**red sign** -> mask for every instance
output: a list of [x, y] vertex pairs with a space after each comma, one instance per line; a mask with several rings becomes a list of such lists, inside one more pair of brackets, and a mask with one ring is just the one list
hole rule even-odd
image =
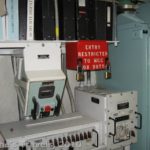
[[76, 70], [77, 68], [78, 63], [79, 59], [81, 61], [82, 59], [82, 64], [83, 70], [101, 70], [105, 69], [105, 61], [107, 57], [108, 59], [108, 46], [106, 41], [90, 40], [86, 41], [85, 39], [85, 41], [73, 42], [67, 43], [66, 46], [66, 60], [67, 68], [70, 69]]

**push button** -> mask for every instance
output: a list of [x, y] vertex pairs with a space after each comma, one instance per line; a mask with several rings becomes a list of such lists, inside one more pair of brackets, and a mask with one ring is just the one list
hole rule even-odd
[[46, 107], [45, 105], [44, 112], [50, 112], [51, 110], [51, 108], [48, 104]]

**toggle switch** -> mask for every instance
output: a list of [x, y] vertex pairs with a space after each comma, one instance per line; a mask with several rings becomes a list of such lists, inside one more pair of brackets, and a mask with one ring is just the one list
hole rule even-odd
[[82, 133], [80, 133], [80, 139], [81, 141], [85, 139], [84, 138]]
[[70, 137], [72, 138], [72, 142], [76, 142], [75, 136], [73, 135]]
[[59, 145], [62, 145], [62, 139], [60, 138], [57, 140], [59, 141]]
[[76, 136], [76, 141], [80, 141], [79, 135], [77, 133]]
[[66, 137], [63, 137], [63, 142], [65, 145], [67, 140]]
[[71, 139], [69, 135], [67, 138], [67, 140], [70, 144], [71, 143]]
[[87, 133], [85, 131], [84, 134], [84, 139], [88, 139]]
[[58, 145], [57, 139], [54, 139], [54, 146], [57, 147]]
[[88, 138], [91, 139], [92, 137], [91, 131], [90, 133], [88, 130]]

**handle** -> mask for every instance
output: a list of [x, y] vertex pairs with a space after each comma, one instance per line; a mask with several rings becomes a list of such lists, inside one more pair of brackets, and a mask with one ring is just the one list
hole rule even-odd
[[62, 101], [59, 95], [57, 93], [56, 97], [57, 103], [56, 109], [55, 107], [54, 114], [55, 116], [59, 116], [61, 107]]
[[136, 129], [142, 129], [142, 114], [137, 112], [134, 113], [140, 117], [140, 126], [138, 127], [139, 126], [135, 126]]
[[92, 132], [96, 133], [97, 137], [97, 143], [92, 145], [94, 147], [98, 148], [99, 146], [99, 136], [98, 132], [94, 129], [93, 128]]
[[114, 122], [114, 133], [111, 133], [110, 131], [109, 135], [114, 136], [116, 135], [116, 123], [115, 119], [114, 119], [110, 117], [108, 118]]
[[113, 144], [115, 144], [125, 141], [130, 140], [130, 135], [129, 133], [129, 138], [125, 140], [122, 140], [118, 142], [115, 141], [116, 131], [117, 126], [116, 128], [116, 122], [117, 120], [110, 117], [108, 118], [111, 120], [113, 120], [114, 124], [114, 133], [111, 133], [110, 131], [109, 135], [113, 136]]
[[35, 120], [37, 119], [37, 115], [38, 105], [37, 101], [35, 97], [32, 97], [32, 100], [34, 107], [31, 111], [31, 115], [34, 121]]

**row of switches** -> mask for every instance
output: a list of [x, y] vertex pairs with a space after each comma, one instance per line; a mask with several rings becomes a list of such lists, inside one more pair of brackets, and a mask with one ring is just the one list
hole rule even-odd
[[56, 137], [53, 142], [53, 140], [49, 140], [50, 145], [54, 145], [56, 147], [63, 145], [63, 143], [66, 144], [66, 142], [72, 143], [70, 142], [76, 142], [85, 140], [93, 138], [92, 137], [91, 131], [90, 133], [89, 130], [86, 134], [86, 132], [78, 134], [65, 137], [56, 139]]

